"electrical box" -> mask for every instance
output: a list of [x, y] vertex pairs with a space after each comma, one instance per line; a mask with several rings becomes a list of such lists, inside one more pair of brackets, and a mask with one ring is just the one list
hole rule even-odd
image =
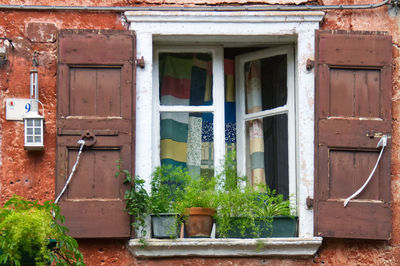
[[23, 119], [31, 109], [31, 99], [12, 98], [8, 98], [7, 100], [6, 98], [6, 120], [17, 120], [22, 121]]

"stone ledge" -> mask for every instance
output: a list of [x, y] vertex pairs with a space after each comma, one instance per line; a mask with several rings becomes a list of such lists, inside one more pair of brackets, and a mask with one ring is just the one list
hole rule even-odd
[[148, 258], [177, 257], [195, 256], [208, 257], [249, 257], [253, 256], [257, 257], [278, 256], [305, 257], [314, 255], [322, 243], [322, 237], [315, 237], [311, 238], [271, 238], [249, 239], [179, 239], [164, 240], [158, 239], [146, 239], [147, 245], [144, 249], [138, 239], [131, 239], [128, 243], [128, 248], [135, 257]]

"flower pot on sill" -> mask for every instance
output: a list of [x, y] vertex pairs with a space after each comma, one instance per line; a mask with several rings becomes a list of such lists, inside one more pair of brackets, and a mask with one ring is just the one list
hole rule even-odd
[[162, 213], [155, 215], [151, 215], [151, 223], [152, 237], [155, 238], [163, 239], [172, 238], [178, 238], [179, 236], [179, 224], [178, 215], [174, 213]]
[[[297, 237], [298, 233], [298, 217], [274, 216], [272, 219], [272, 224], [267, 224], [261, 220], [255, 220], [256, 225], [260, 230], [259, 238], [280, 237]], [[233, 225], [231, 229], [227, 233], [227, 238], [254, 238], [254, 234], [251, 229], [247, 229], [242, 236], [240, 229]], [[219, 238], [218, 222], [216, 224], [216, 234]], [[236, 217], [231, 219], [233, 221], [236, 219], [244, 219], [242, 218]]]
[[213, 216], [216, 212], [216, 210], [212, 208], [193, 207], [185, 209], [185, 216], [187, 216], [185, 219], [185, 227], [186, 235], [189, 237], [201, 238], [205, 237], [209, 238], [210, 237], [213, 225]]

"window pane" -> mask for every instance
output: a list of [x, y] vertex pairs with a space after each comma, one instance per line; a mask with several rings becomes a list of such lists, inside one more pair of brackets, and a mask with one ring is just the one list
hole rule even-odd
[[251, 181], [253, 185], [258, 184], [266, 184], [271, 188], [276, 190], [278, 194], [283, 194], [285, 198], [288, 198], [289, 192], [288, 184], [289, 180], [288, 163], [288, 129], [287, 114], [282, 114], [261, 119], [257, 119], [246, 122], [246, 129], [247, 155], [248, 159], [247, 172], [248, 177], [251, 177]]
[[189, 106], [212, 105], [212, 56], [208, 53], [160, 53], [159, 58], [159, 75], [160, 101], [161, 105], [184, 105]]
[[41, 128], [39, 127], [40, 128], [35, 128], [35, 135], [40, 135], [41, 133]]
[[287, 100], [287, 55], [279, 55], [271, 57], [252, 61], [245, 63], [245, 76], [246, 98], [246, 113], [252, 113], [275, 108], [286, 104]]
[[41, 124], [40, 119], [34, 119], [34, 125], [36, 126], [40, 126]]
[[235, 75], [235, 69], [234, 60], [225, 58], [224, 63], [224, 69], [225, 91], [225, 139], [226, 153], [232, 152], [232, 151], [236, 150], [236, 109], [235, 88], [235, 84], [234, 82], [235, 78], [234, 73]]
[[33, 126], [33, 120], [31, 119], [27, 119], [26, 122], [28, 126]]
[[35, 136], [35, 143], [40, 143], [41, 141], [41, 136]]
[[28, 143], [32, 143], [33, 141], [33, 136], [27, 136], [27, 141]]
[[168, 165], [181, 166], [189, 171], [193, 175], [199, 175], [210, 176], [214, 175], [213, 119], [213, 115], [209, 113], [191, 113], [161, 113], [160, 136], [160, 156], [162, 165]]
[[33, 128], [27, 128], [27, 134], [32, 135], [33, 133]]

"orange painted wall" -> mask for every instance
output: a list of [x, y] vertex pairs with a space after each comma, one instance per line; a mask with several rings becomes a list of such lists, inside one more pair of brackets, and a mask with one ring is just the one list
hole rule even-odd
[[[16, 49], [8, 51], [8, 63], [0, 68], [0, 144], [1, 148], [0, 167], [0, 203], [4, 202], [14, 194], [41, 201], [54, 199], [55, 175], [56, 129], [55, 123], [56, 115], [56, 90], [57, 40], [52, 34], [61, 29], [128, 29], [124, 19], [119, 13], [73, 12], [60, 12], [6, 11], [0, 9], [0, 37], [7, 37], [13, 40]], [[375, 10], [339, 11], [328, 11], [320, 28], [325, 29], [388, 31], [393, 38], [393, 120], [392, 177], [393, 216], [392, 241], [381, 241], [349, 240], [335, 239], [325, 240], [317, 255], [313, 258], [299, 259], [275, 258], [251, 258], [241, 259], [219, 258], [201, 258], [136, 260], [127, 249], [123, 240], [79, 240], [81, 250], [84, 254], [87, 265], [238, 265], [388, 265], [400, 265], [400, 134], [399, 130], [400, 106], [400, 56], [399, 29], [400, 17], [390, 17], [386, 6]], [[40, 99], [46, 107], [45, 118], [45, 151], [40, 153], [29, 153], [23, 149], [23, 122], [5, 121], [5, 98], [29, 98], [29, 75], [33, 51], [39, 51], [39, 69]], [[171, 4], [178, 1], [148, 0], [109, 0], [105, 1], [95, 0], [39, 0], [35, 1], [23, 0], [0, 0], [0, 4], [51, 5], [114, 5], [114, 6]], [[207, 2], [211, 4], [243, 4], [251, 1], [237, 0], [186, 0], [178, 2], [188, 5], [198, 5]], [[318, 2], [325, 4], [358, 4], [371, 3], [366, 0], [332, 0]], [[268, 3], [301, 3], [307, 1], [285, 1], [275, 0]], [[42, 34], [36, 34], [29, 29], [36, 26]], [[252, 3], [262, 3], [266, 0], [253, 0]]]

